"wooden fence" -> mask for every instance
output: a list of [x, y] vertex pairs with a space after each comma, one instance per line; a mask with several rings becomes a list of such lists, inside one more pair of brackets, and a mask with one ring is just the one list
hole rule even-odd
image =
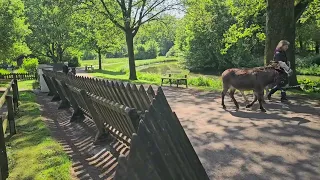
[[[6, 102], [6, 106], [7, 112], [0, 116], [0, 180], [3, 180], [7, 178], [9, 173], [8, 172], [8, 162], [5, 144], [5, 135], [8, 125], [9, 125], [10, 136], [16, 134], [16, 130], [14, 116], [18, 109], [18, 104], [19, 96], [17, 80], [15, 79], [8, 84], [6, 91], [3, 94], [0, 99], [0, 107], [3, 111], [4, 107], [5, 109], [4, 105]], [[9, 95], [9, 94], [12, 88], [12, 95]]]
[[114, 178], [118, 180], [137, 179], [141, 180], [154, 179], [168, 179], [205, 180], [209, 179], [200, 161], [178, 119], [176, 115], [171, 109], [160, 86], [156, 93], [150, 85], [147, 90], [142, 86], [137, 87], [135, 84], [118, 82], [63, 74], [63, 73], [46, 70], [43, 70], [43, 76], [47, 84], [50, 91], [48, 95], [53, 96], [52, 101], [60, 101], [59, 109], [72, 107], [74, 110], [73, 116], [69, 121], [76, 122], [82, 121], [86, 115], [93, 120], [97, 128], [97, 133], [95, 139], [95, 143], [108, 143], [111, 139], [124, 144], [129, 151], [124, 151], [114, 155], [118, 160], [118, 165], [115, 171]]
[[37, 73], [12, 73], [8, 74], [0, 74], [0, 79], [8, 79], [13, 80], [11, 79], [24, 80], [30, 80], [37, 79]]

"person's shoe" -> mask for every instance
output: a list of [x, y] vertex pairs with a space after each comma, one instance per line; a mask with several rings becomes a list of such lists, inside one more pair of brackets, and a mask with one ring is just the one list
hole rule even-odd
[[271, 94], [268, 94], [267, 97], [268, 100], [271, 100]]
[[285, 102], [289, 100], [286, 98], [286, 93], [285, 92], [281, 92], [281, 102]]

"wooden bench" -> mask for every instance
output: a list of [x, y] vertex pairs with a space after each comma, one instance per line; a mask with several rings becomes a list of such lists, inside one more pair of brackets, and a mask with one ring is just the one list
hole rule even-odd
[[168, 79], [171, 87], [172, 83], [172, 80], [175, 80], [176, 82], [177, 88], [179, 84], [179, 83], [184, 82], [184, 83], [186, 86], [187, 89], [188, 87], [187, 78], [187, 74], [183, 74], [183, 72], [181, 71], [167, 71], [165, 75], [166, 76], [161, 77], [161, 87], [162, 85], [164, 80]]
[[86, 64], [85, 69], [85, 71], [88, 72], [93, 72], [94, 70], [94, 66], [93, 65], [87, 66]]

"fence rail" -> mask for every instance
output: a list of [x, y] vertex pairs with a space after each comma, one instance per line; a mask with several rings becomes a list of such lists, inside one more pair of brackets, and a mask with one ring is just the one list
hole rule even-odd
[[37, 79], [37, 73], [11, 73], [7, 74], [0, 74], [0, 79], [8, 79], [13, 80], [11, 79], [24, 80], [30, 80]]
[[135, 179], [140, 180], [158, 179], [165, 180], [175, 179], [196, 180], [205, 180], [209, 179], [178, 118], [171, 109], [160, 86], [156, 93], [151, 86], [146, 90], [142, 85], [138, 88], [135, 84], [68, 75], [61, 73], [47, 70], [43, 70], [43, 76], [48, 86], [50, 91], [48, 95], [53, 96], [52, 101], [61, 101], [59, 109], [72, 107], [74, 112], [70, 122], [78, 122], [83, 120], [85, 115], [91, 118], [97, 127], [96, 142], [102, 143], [106, 143], [110, 142], [110, 136], [115, 141], [123, 143], [129, 151], [119, 153], [114, 155], [119, 161], [114, 173], [114, 179], [119, 180]]
[[[9, 127], [10, 135], [12, 135], [16, 134], [16, 130], [14, 116], [18, 109], [19, 92], [18, 91], [18, 84], [16, 79], [12, 80], [11, 80], [2, 96], [1, 95], [0, 102], [0, 108], [3, 109], [6, 102], [7, 113], [6, 111], [1, 117], [0, 115], [0, 180], [3, 180], [7, 178], [9, 174], [8, 167], [8, 161], [5, 144], [5, 135], [7, 128], [8, 127]], [[11, 91], [12, 88], [12, 95], [8, 95]]]

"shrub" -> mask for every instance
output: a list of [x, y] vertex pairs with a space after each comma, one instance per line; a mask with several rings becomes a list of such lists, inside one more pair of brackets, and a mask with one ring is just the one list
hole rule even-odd
[[68, 62], [68, 66], [71, 67], [79, 67], [81, 65], [79, 57], [78, 57], [74, 55], [73, 56], [69, 54], [66, 54], [64, 58], [64, 61], [67, 62]]
[[158, 45], [156, 41], [149, 41], [142, 45], [140, 44], [136, 46], [135, 55], [135, 59], [139, 60], [146, 59], [152, 59], [156, 58], [159, 51], [159, 49]]
[[297, 67], [297, 74], [306, 75], [315, 75], [320, 76], [320, 65], [315, 64], [313, 65], [312, 65], [308, 67]]
[[24, 59], [22, 64], [22, 68], [29, 73], [35, 73], [37, 72], [37, 68], [39, 63], [37, 58], [28, 58]]
[[0, 69], [0, 74], [10, 74], [11, 72], [5, 69]]
[[28, 73], [24, 68], [20, 68], [16, 70], [15, 73]]
[[311, 58], [312, 63], [316, 64], [320, 66], [320, 55], [316, 55], [318, 56], [314, 56], [313, 58]]
[[320, 92], [320, 80], [316, 81], [313, 81], [307, 78], [300, 80], [298, 80], [298, 82], [301, 86], [302, 89], [307, 92]]

